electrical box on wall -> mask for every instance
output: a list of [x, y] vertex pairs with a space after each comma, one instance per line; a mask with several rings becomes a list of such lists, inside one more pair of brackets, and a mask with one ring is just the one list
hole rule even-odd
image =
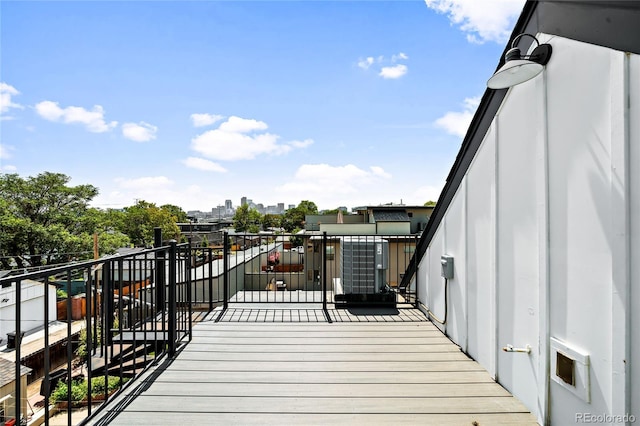
[[587, 403], [590, 403], [590, 364], [589, 355], [569, 346], [555, 338], [550, 338], [550, 344], [551, 348], [550, 371], [552, 380], [559, 385]]
[[454, 275], [454, 258], [449, 255], [441, 255], [441, 276], [447, 279], [453, 279]]

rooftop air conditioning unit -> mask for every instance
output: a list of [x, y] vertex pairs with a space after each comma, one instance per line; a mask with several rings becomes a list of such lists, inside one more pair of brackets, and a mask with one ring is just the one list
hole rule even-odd
[[386, 271], [389, 267], [389, 248], [388, 241], [380, 237], [366, 237], [355, 236], [351, 237], [342, 237], [340, 245], [340, 285], [336, 290], [335, 302], [343, 302], [347, 304], [390, 304], [395, 305], [395, 295], [386, 283]]

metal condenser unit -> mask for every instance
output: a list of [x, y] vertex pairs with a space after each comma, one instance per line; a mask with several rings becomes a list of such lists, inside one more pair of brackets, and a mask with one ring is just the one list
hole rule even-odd
[[[378, 237], [367, 237], [351, 236], [353, 237], [342, 237], [340, 251], [340, 267], [342, 287], [342, 299], [347, 302], [389, 302], [392, 295], [388, 293], [388, 287], [386, 281], [386, 272], [389, 266], [389, 248], [388, 241]], [[395, 296], [392, 301], [395, 302]]]

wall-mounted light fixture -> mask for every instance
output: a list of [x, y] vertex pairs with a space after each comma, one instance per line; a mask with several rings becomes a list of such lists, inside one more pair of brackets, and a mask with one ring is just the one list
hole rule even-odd
[[[525, 33], [515, 36], [510, 48], [505, 55], [505, 64], [487, 81], [487, 86], [492, 89], [502, 89], [511, 87], [527, 81], [540, 73], [548, 62], [552, 52], [552, 47], [548, 44], [540, 44], [535, 36]], [[530, 55], [522, 55], [520, 49], [516, 46], [518, 42], [524, 36], [528, 36], [534, 39], [537, 46]]]

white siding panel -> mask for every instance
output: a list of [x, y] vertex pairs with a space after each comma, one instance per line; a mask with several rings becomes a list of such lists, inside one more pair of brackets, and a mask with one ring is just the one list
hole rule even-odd
[[[441, 276], [440, 259], [441, 255], [445, 252], [445, 227], [442, 222], [432, 241], [429, 252], [427, 271], [427, 295], [425, 303], [430, 310], [438, 319], [443, 320], [445, 311], [444, 306], [444, 280]], [[434, 324], [439, 328], [444, 331], [444, 327], [435, 321]]]
[[492, 128], [487, 134], [472, 163], [466, 177], [467, 199], [467, 265], [468, 347], [467, 352], [495, 377], [495, 325], [493, 320], [495, 307], [494, 298], [494, 248], [495, 156], [495, 135]]
[[630, 87], [629, 135], [630, 147], [629, 163], [630, 199], [630, 243], [631, 253], [630, 257], [631, 303], [630, 321], [631, 345], [631, 367], [630, 376], [631, 392], [630, 396], [631, 406], [631, 413], [636, 419], [640, 419], [640, 280], [640, 139], [640, 55], [632, 55], [630, 59], [629, 79]]
[[498, 375], [500, 383], [531, 408], [536, 407], [537, 387], [539, 307], [538, 248], [536, 173], [536, 152], [538, 141], [544, 131], [540, 105], [544, 88], [542, 77], [532, 81], [512, 88], [499, 114], [497, 129], [498, 133], [498, 180], [497, 241], [498, 343], [499, 349], [509, 344], [520, 349], [530, 345], [532, 349], [530, 354], [498, 351]]
[[[446, 222], [446, 254], [453, 256], [454, 260], [454, 278], [448, 281], [448, 313], [446, 330], [449, 337], [464, 348], [466, 344], [466, 296], [465, 298], [466, 268], [465, 213], [465, 186], [463, 183], [459, 189], [447, 211]], [[443, 283], [445, 279], [441, 279]]]
[[611, 262], [611, 166], [610, 145], [611, 131], [609, 73], [613, 51], [557, 37], [553, 39], [553, 57], [547, 67], [548, 101], [549, 173], [550, 278], [551, 288], [550, 335], [591, 356], [591, 404], [589, 405], [555, 383], [551, 384], [551, 424], [564, 424], [575, 421], [575, 412], [608, 413], [611, 406]]

